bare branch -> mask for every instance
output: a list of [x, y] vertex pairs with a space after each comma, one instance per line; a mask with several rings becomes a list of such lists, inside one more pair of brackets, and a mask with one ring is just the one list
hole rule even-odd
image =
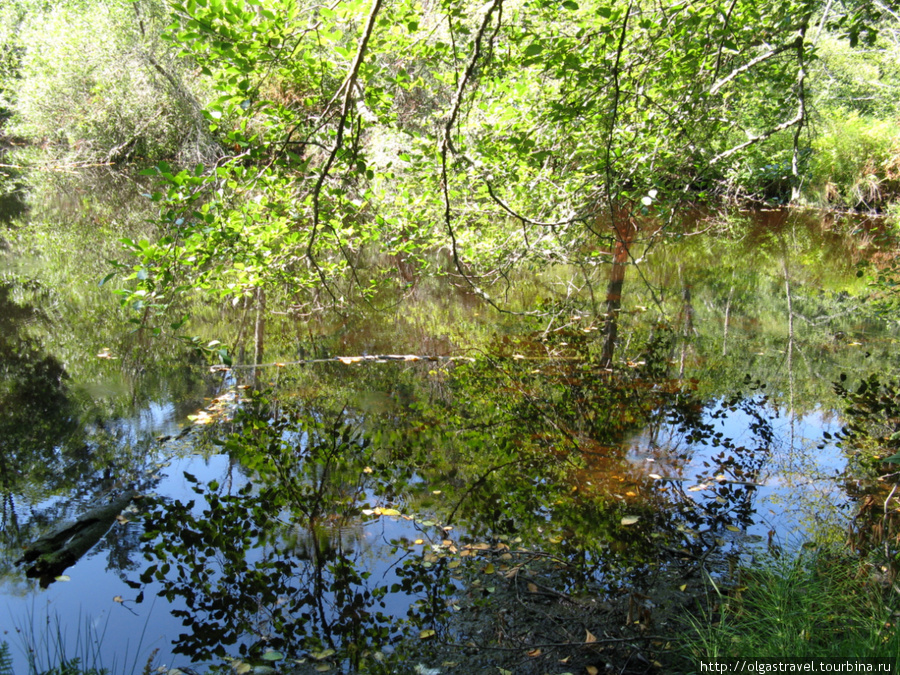
[[771, 50], [752, 59], [745, 64], [737, 68], [723, 78], [716, 82], [710, 89], [709, 94], [714, 95], [726, 84], [745, 72], [750, 70], [757, 65], [783, 52], [796, 47], [796, 40], [772, 49]]

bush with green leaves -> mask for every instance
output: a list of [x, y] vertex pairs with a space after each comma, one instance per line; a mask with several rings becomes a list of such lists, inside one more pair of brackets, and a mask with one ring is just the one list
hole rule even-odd
[[41, 7], [20, 7], [16, 25], [17, 41], [11, 48], [17, 55], [18, 62], [0, 74], [6, 81], [0, 88], [6, 92], [13, 115], [9, 124], [11, 132], [37, 142], [66, 147], [77, 159], [119, 161], [137, 157], [156, 159], [175, 156], [185, 147], [209, 146], [208, 133], [197, 98], [199, 79], [186, 77], [190, 63], [176, 58], [173, 49], [159, 38], [167, 20], [164, 4], [156, 0], [86, 0]]
[[813, 142], [810, 166], [810, 182], [807, 193], [821, 203], [836, 206], [866, 209], [879, 209], [900, 197], [900, 124], [892, 120], [884, 120], [838, 109], [833, 111], [822, 120], [819, 133]]

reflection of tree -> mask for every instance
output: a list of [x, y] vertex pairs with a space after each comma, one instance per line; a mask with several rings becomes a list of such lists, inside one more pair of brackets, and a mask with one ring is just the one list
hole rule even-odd
[[[259, 657], [264, 648], [275, 648], [295, 655], [340, 653], [337, 658], [355, 671], [366, 658], [397, 637], [400, 624], [383, 611], [387, 582], [370, 581], [365, 564], [365, 545], [353, 532], [352, 522], [358, 522], [368, 491], [386, 492], [390, 482], [396, 489], [398, 476], [386, 470], [352, 428], [339, 421], [328, 424], [297, 421], [296, 410], [270, 418], [262, 407], [242, 416], [241, 431], [229, 438], [228, 446], [261, 481], [257, 487], [249, 483], [228, 495], [214, 482], [204, 486], [188, 475], [204, 502], [204, 511], [198, 514], [193, 503], [160, 503], [150, 511], [146, 523], [149, 539], [146, 553], [155, 563], [140, 577], [147, 583], [154, 577], [163, 583], [162, 595], [185, 602], [186, 608], [173, 611], [189, 630], [179, 637], [177, 651], [197, 659], [226, 655], [234, 645], [243, 657]], [[432, 573], [420, 566], [401, 565], [396, 575], [411, 594], [423, 586]]]
[[69, 438], [78, 428], [74, 409], [65, 382], [67, 375], [62, 365], [50, 355], [45, 354], [35, 342], [19, 334], [18, 326], [34, 316], [36, 310], [14, 303], [10, 297], [9, 285], [0, 287], [0, 486], [5, 493], [20, 492], [25, 485], [37, 483], [52, 486], [62, 478], [60, 470], [65, 462], [61, 454], [71, 454], [77, 450]]

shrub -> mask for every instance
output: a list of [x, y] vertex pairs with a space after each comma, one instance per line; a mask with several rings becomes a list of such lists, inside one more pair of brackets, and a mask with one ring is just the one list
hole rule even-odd
[[163, 49], [160, 37], [165, 20], [164, 7], [156, 0], [88, 0], [64, 3], [45, 10], [25, 11], [19, 29], [20, 60], [16, 72], [5, 77], [18, 77], [14, 87], [0, 87], [16, 91], [9, 103], [13, 111], [10, 131], [37, 142], [63, 145], [82, 159], [118, 161], [137, 156], [152, 159], [175, 156], [185, 145], [208, 144], [198, 102], [182, 82], [184, 63], [176, 60], [171, 49]]
[[882, 209], [889, 202], [900, 198], [900, 125], [893, 121], [864, 117], [855, 112], [846, 113], [842, 110], [836, 110], [823, 120], [820, 132], [814, 140], [809, 187], [807, 191], [816, 200], [823, 204], [870, 210]]

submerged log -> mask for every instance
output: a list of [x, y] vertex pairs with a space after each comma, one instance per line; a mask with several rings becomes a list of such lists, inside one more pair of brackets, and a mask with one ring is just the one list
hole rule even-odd
[[28, 578], [39, 578], [42, 587], [46, 587], [67, 568], [74, 564], [85, 554], [107, 533], [119, 514], [125, 509], [136, 495], [136, 491], [127, 491], [108, 504], [101, 505], [91, 509], [80, 516], [76, 521], [64, 524], [30, 544], [16, 564], [34, 563], [25, 570]]

